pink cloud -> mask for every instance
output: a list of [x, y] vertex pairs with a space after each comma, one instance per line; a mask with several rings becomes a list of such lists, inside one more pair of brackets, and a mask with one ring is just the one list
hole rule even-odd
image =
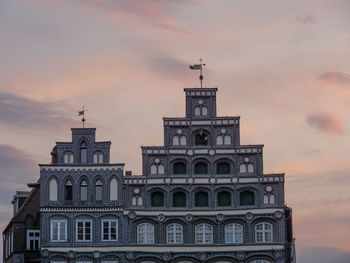
[[328, 72], [319, 76], [319, 80], [320, 78], [323, 82], [324, 81], [329, 84], [334, 84], [345, 85], [350, 87], [350, 73], [342, 72]]
[[337, 115], [324, 112], [319, 112], [308, 115], [306, 120], [309, 125], [313, 128], [330, 135], [336, 135], [343, 134], [345, 133], [344, 122]]

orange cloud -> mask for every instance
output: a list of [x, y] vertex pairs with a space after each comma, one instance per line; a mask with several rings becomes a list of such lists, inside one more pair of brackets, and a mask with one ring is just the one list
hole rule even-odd
[[331, 135], [344, 134], [345, 130], [344, 129], [344, 123], [337, 115], [324, 112], [319, 112], [317, 113], [311, 114], [307, 116], [307, 122], [311, 127], [328, 134]]
[[330, 84], [336, 84], [345, 85], [350, 87], [350, 73], [340, 72], [328, 72], [319, 76], [319, 80], [320, 79]]

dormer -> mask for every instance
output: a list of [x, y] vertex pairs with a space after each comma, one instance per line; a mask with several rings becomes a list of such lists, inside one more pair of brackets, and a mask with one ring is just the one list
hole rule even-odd
[[216, 96], [217, 88], [186, 88], [184, 90], [186, 94], [186, 118], [196, 118], [200, 119], [216, 117]]

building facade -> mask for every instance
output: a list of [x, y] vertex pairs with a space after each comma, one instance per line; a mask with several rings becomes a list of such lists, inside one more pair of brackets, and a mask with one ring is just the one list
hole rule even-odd
[[41, 262], [48, 263], [117, 263], [158, 263], [163, 262], [186, 263], [290, 263], [293, 238], [292, 230], [291, 209], [285, 206], [284, 193], [284, 174], [263, 174], [263, 145], [240, 145], [240, 117], [219, 117], [216, 113], [216, 88], [184, 89], [186, 97], [186, 115], [182, 118], [164, 118], [164, 146], [142, 146], [142, 175], [133, 175], [129, 172], [124, 172], [124, 164], [110, 164], [110, 142], [96, 142], [94, 128], [73, 128], [71, 142], [57, 142], [52, 152], [52, 163], [40, 165]]

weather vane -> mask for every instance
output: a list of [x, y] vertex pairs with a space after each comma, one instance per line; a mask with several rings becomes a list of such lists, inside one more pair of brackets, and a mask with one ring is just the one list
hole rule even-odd
[[201, 57], [200, 60], [199, 58], [200, 64], [196, 64], [192, 65], [189, 66], [191, 70], [200, 70], [200, 77], [199, 75], [200, 83], [200, 87], [202, 88], [203, 77], [202, 70], [203, 66], [207, 65], [205, 64], [203, 64], [202, 61], [203, 61]]
[[86, 122], [85, 116], [85, 112], [88, 110], [84, 108], [86, 107], [83, 106], [83, 110], [82, 111], [78, 111], [78, 116], [84, 116], [82, 118], [83, 128], [85, 128], [85, 120]]

